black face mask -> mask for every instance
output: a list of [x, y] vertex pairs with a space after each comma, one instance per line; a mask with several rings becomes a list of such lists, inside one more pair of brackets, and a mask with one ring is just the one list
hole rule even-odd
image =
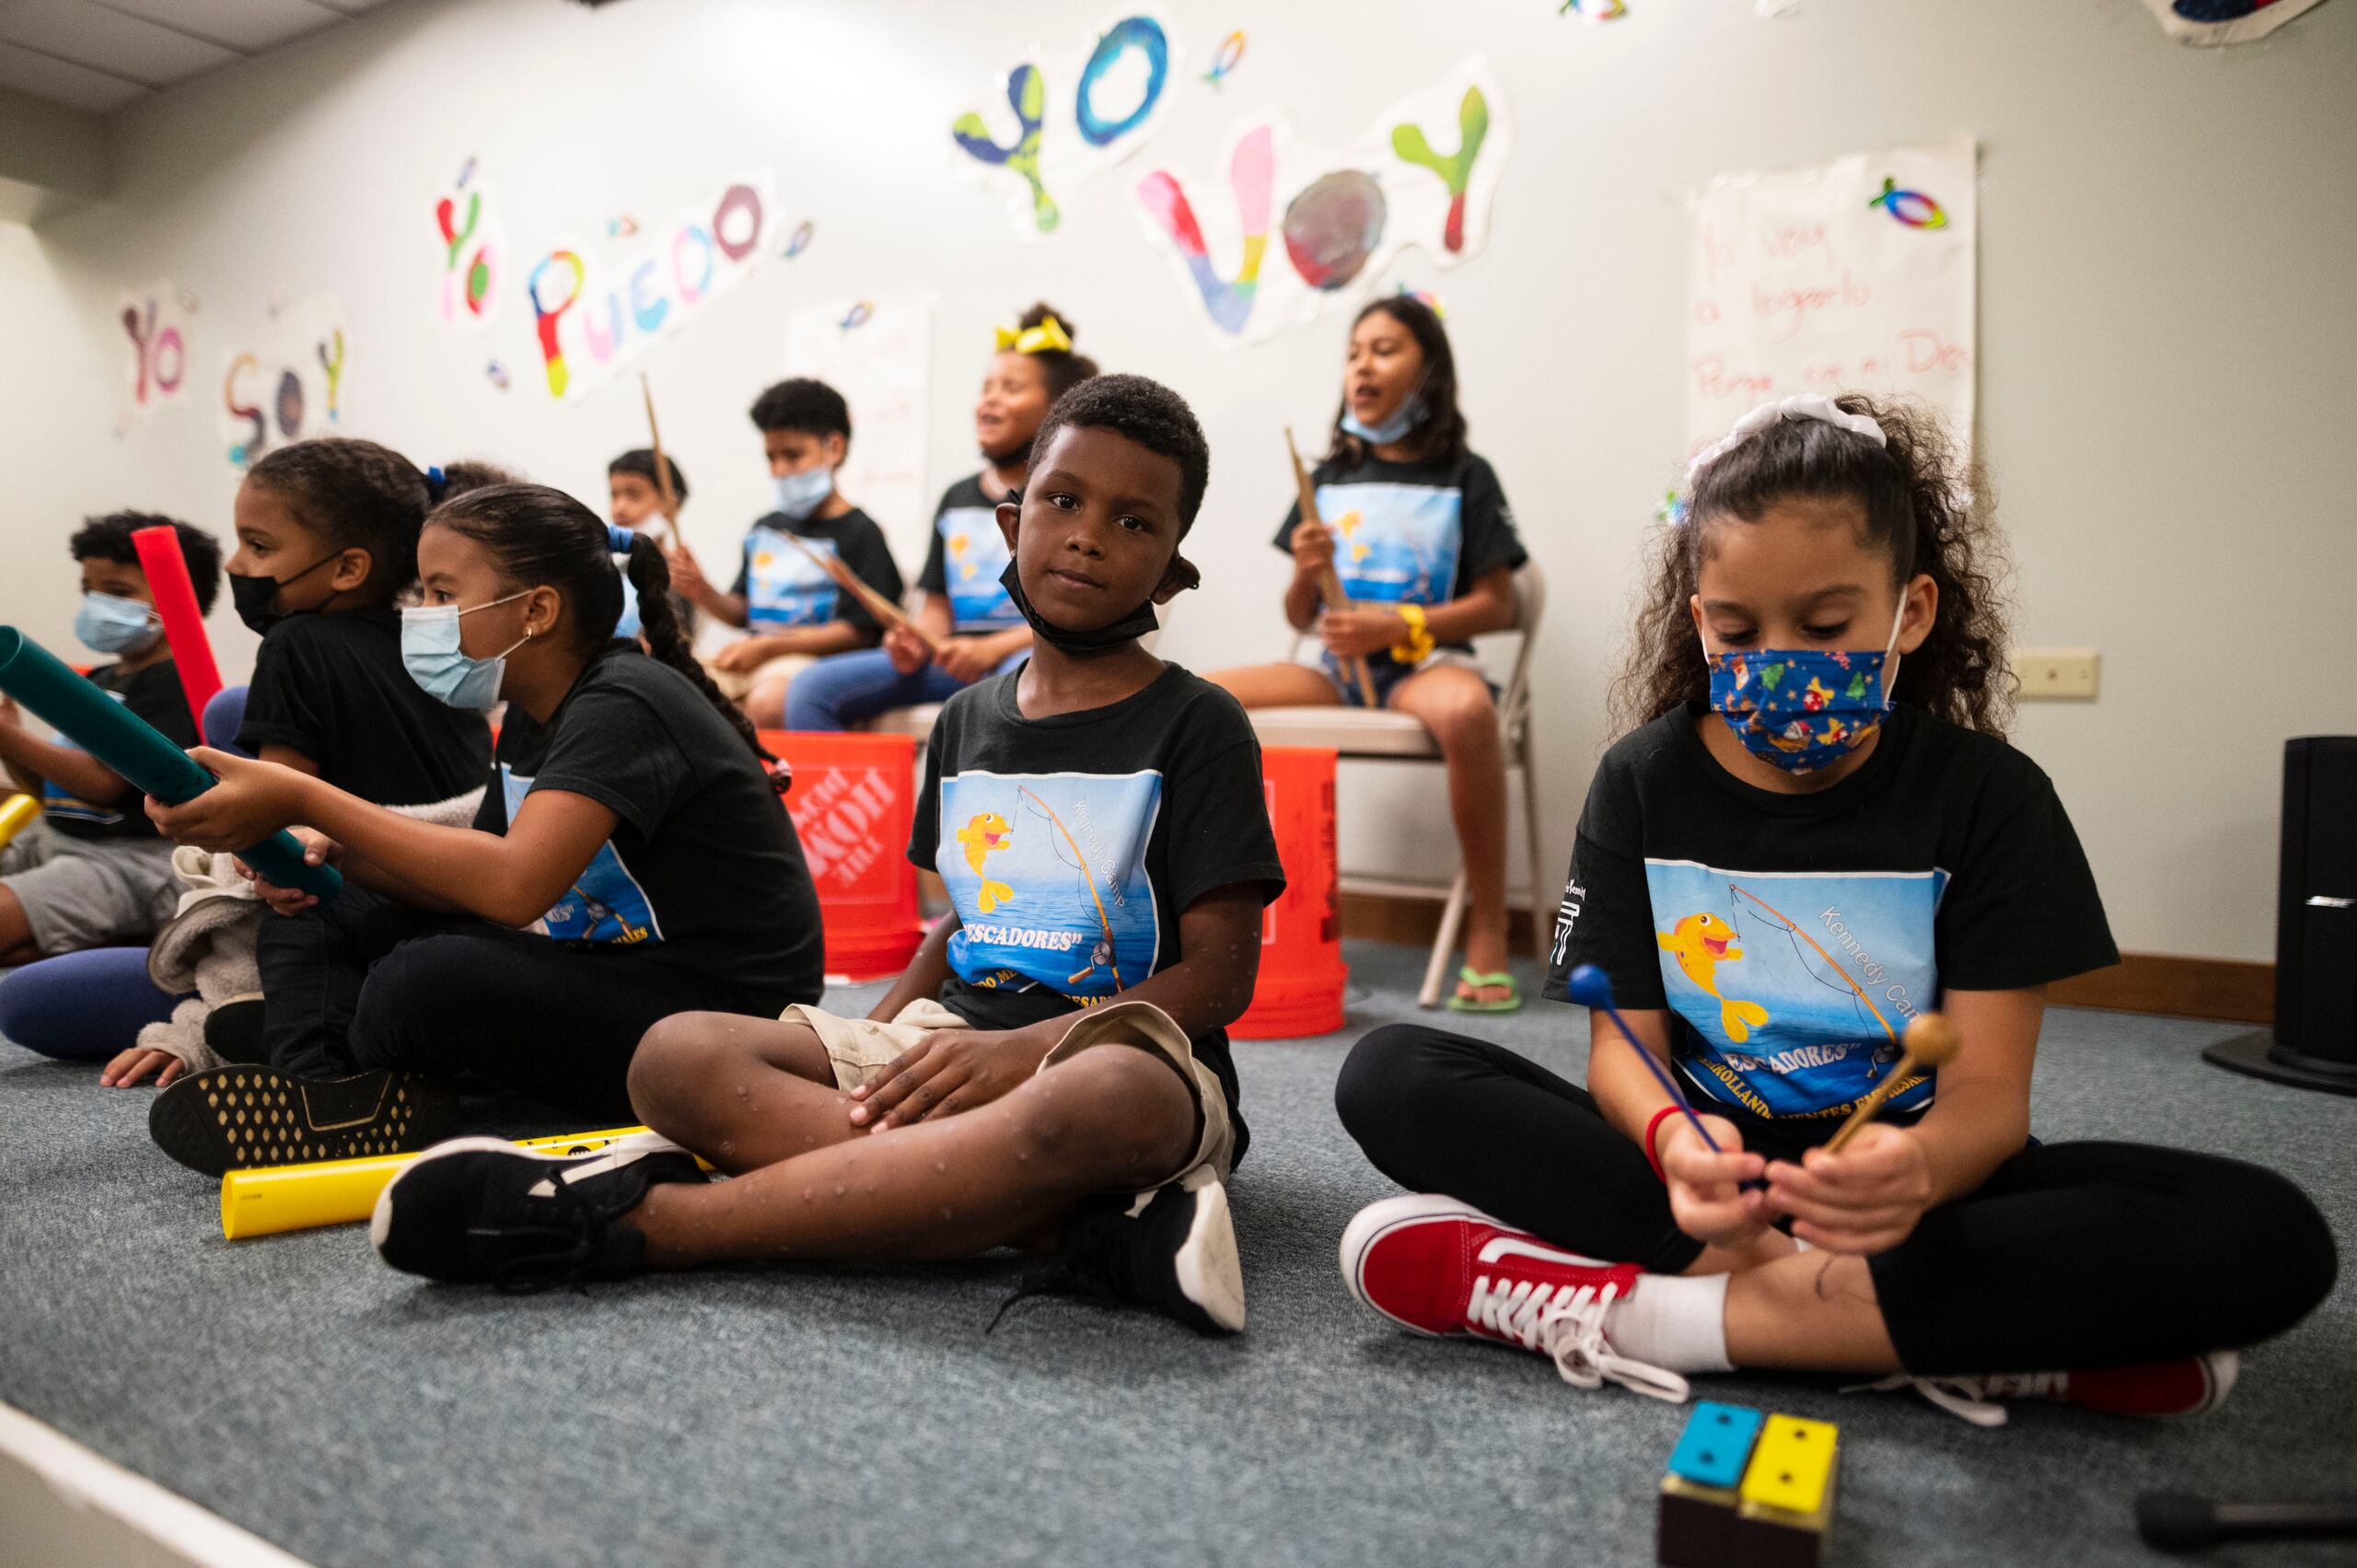
[[1028, 600], [1021, 586], [1015, 561], [1011, 560], [999, 579], [1013, 603], [1036, 634], [1062, 651], [1075, 655], [1086, 655], [1110, 648], [1150, 633], [1159, 625], [1151, 598], [1132, 613], [1105, 627], [1085, 632], [1069, 631], [1047, 621]]
[[226, 574], [235, 610], [242, 622], [258, 635], [265, 634], [273, 625], [285, 617], [273, 609], [281, 589], [315, 571], [337, 557], [331, 553], [285, 579], [261, 575]]

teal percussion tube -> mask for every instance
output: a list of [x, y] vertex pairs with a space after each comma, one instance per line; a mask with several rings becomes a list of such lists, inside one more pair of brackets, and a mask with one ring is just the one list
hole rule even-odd
[[[213, 786], [215, 779], [168, 738], [12, 626], [0, 626], [0, 690], [145, 794], [171, 804], [181, 804]], [[308, 865], [301, 843], [283, 830], [239, 855], [271, 883], [312, 893], [325, 903], [340, 893], [343, 878], [333, 867]]]

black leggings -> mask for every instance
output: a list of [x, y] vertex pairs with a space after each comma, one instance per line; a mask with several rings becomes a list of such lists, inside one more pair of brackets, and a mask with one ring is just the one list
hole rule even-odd
[[[2254, 1342], [2287, 1330], [2326, 1298], [2337, 1272], [2336, 1249], [2325, 1221], [2307, 1198], [2282, 1176], [2242, 1161], [2161, 1147], [2103, 1141], [2030, 1146], [2006, 1161], [1976, 1192], [1927, 1212], [1906, 1242], [1867, 1260], [1887, 1330], [1903, 1365], [1917, 1376], [2083, 1369], [2137, 1364]], [[1354, 1047], [1336, 1083], [1340, 1119], [1379, 1171], [1411, 1191], [1446, 1193], [1552, 1243], [1592, 1257], [1676, 1273], [1693, 1263], [1702, 1245], [1676, 1229], [1666, 1191], [1639, 1146], [1607, 1121], [1588, 1093], [1509, 1050], [1421, 1026], [1397, 1025], [1373, 1030]], [[1771, 1122], [1735, 1114], [1747, 1146], [1779, 1159], [1792, 1157], [1834, 1131], [1829, 1123], [1800, 1141]]]
[[264, 1035], [273, 1065], [303, 1077], [334, 1077], [387, 1067], [441, 1074], [476, 1074], [550, 1105], [612, 1125], [633, 1119], [625, 1080], [639, 1040], [657, 1020], [681, 1011], [712, 1010], [774, 1016], [794, 997], [780, 990], [774, 1000], [697, 978], [641, 953], [570, 945], [474, 918], [431, 914], [349, 885], [335, 902], [294, 918], [265, 917], [256, 948], [264, 991]]

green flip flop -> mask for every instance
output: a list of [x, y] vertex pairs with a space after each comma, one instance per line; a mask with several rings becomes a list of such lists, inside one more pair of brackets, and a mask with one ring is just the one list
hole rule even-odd
[[1514, 976], [1504, 971], [1484, 974], [1474, 971], [1469, 965], [1460, 968], [1459, 980], [1464, 985], [1474, 989], [1504, 987], [1510, 994], [1501, 1000], [1486, 1001], [1472, 1000], [1460, 993], [1453, 993], [1446, 1002], [1447, 1009], [1454, 1012], [1471, 1014], [1502, 1014], [1518, 1011], [1523, 1004]]

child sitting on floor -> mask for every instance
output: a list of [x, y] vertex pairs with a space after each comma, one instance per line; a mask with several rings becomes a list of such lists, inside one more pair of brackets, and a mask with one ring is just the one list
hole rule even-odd
[[[239, 618], [262, 639], [249, 686], [226, 691], [208, 707], [207, 734], [246, 754], [317, 777], [362, 799], [443, 820], [469, 820], [490, 763], [491, 736], [483, 714], [455, 711], [423, 693], [402, 668], [398, 598], [416, 583], [419, 533], [428, 508], [452, 491], [476, 486], [498, 472], [487, 464], [453, 464], [451, 475], [422, 471], [405, 458], [372, 441], [326, 437], [273, 449], [254, 464], [237, 492], [232, 513], [238, 548], [226, 564], [233, 602]], [[214, 1009], [203, 1028], [210, 1054], [229, 1061], [263, 1061], [266, 998], [237, 1001]], [[179, 1058], [125, 1039], [101, 1075], [103, 1084], [126, 1087], [154, 1074], [160, 1086], [180, 1075]]]
[[[182, 806], [148, 807], [168, 835], [203, 849], [235, 849], [299, 823], [319, 835], [311, 854], [340, 865], [347, 882], [331, 904], [277, 889], [259, 944], [271, 1068], [222, 1068], [184, 1077], [157, 1098], [149, 1127], [168, 1154], [203, 1173], [414, 1148], [453, 1130], [459, 1074], [487, 1079], [599, 1124], [626, 1118], [631, 1057], [652, 1025], [679, 1012], [770, 1016], [820, 993], [821, 935], [815, 890], [753, 731], [702, 674], [668, 612], [666, 567], [653, 540], [619, 533], [571, 498], [545, 487], [515, 483], [454, 497], [431, 515], [417, 551], [426, 604], [402, 612], [400, 656], [415, 686], [452, 711], [476, 714], [505, 700], [496, 776], [470, 828], [441, 826], [387, 810], [294, 769], [199, 750], [221, 782]], [[651, 652], [612, 636], [623, 597], [610, 552], [627, 547]]]
[[[2118, 960], [2091, 872], [2051, 782], [2004, 740], [2007, 638], [1985, 492], [1930, 418], [1866, 398], [1799, 396], [1753, 412], [1692, 467], [1686, 519], [1665, 534], [1619, 700], [1630, 732], [1603, 758], [1582, 817], [1556, 930], [1550, 997], [1583, 963], [1606, 972], [1634, 1040], [1595, 1011], [1585, 1090], [1498, 1046], [1411, 1025], [1376, 1029], [1355, 1047], [1336, 1084], [1341, 1118], [1377, 1167], [1414, 1191], [1359, 1214], [1341, 1241], [1344, 1277], [1360, 1300], [1417, 1331], [1513, 1343], [1550, 1355], [1567, 1381], [1684, 1399], [1688, 1374], [1768, 1367], [1867, 1375], [1993, 1425], [2004, 1397], [2044, 1397], [2124, 1414], [2188, 1415], [2215, 1407], [2234, 1383], [2236, 1348], [2289, 1329], [2331, 1290], [2334, 1241], [2312, 1202], [2279, 1175], [2246, 1163], [2168, 1147], [2031, 1139], [2030, 1087], [2048, 983]], [[1886, 1112], [1837, 1152], [1821, 1147], [1898, 1066], [1908, 1021], [1937, 1007], [1963, 1037], [1953, 1061], [1899, 1083]], [[1701, 1115], [1699, 1132], [1636, 1052], [1674, 1070]]]
[[[42, 800], [42, 815], [0, 851], [0, 966], [112, 944], [146, 941], [170, 914], [179, 890], [170, 869], [170, 847], [145, 819], [136, 790], [82, 749], [28, 728], [14, 703], [0, 696], [0, 760], [17, 786]], [[88, 519], [68, 543], [80, 570], [82, 602], [75, 621], [75, 637], [93, 652], [111, 660], [90, 668], [87, 678], [180, 747], [196, 744], [198, 731], [132, 537], [140, 528], [166, 525], [175, 530], [201, 611], [209, 611], [218, 589], [221, 552], [212, 535], [168, 517], [122, 512]]]
[[1004, 582], [1039, 639], [1026, 667], [954, 695], [933, 731], [910, 858], [940, 870], [954, 904], [898, 983], [865, 1020], [793, 1007], [777, 1022], [687, 1014], [651, 1031], [632, 1071], [632, 1101], [648, 1124], [734, 1176], [707, 1186], [692, 1158], [659, 1140], [581, 1161], [545, 1162], [485, 1139], [430, 1150], [384, 1192], [371, 1235], [389, 1263], [433, 1278], [539, 1284], [733, 1260], [954, 1259], [1004, 1246], [1062, 1249], [1064, 1277], [1213, 1331], [1243, 1326], [1243, 1289], [1223, 1180], [1246, 1144], [1225, 1027], [1246, 1008], [1256, 976], [1262, 908], [1283, 888], [1252, 730], [1233, 698], [1139, 646], [1158, 605], [1197, 581], [1178, 549], [1202, 498], [1209, 457], [1196, 419], [1177, 394], [1141, 377], [1106, 377], [1067, 393], [1042, 425], [1028, 487], [997, 512], [1012, 559]]

